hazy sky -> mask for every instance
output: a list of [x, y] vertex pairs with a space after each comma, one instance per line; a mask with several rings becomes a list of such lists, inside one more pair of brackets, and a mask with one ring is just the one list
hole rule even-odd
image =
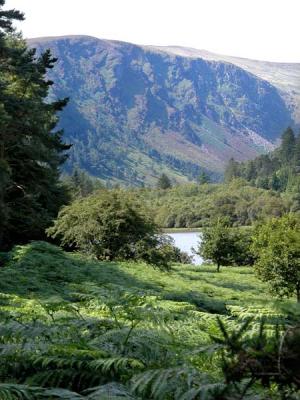
[[19, 9], [26, 13], [26, 21], [18, 25], [22, 30], [25, 37], [51, 36], [71, 34], [85, 34], [101, 38], [122, 40], [140, 44], [169, 45], [178, 45], [204, 49], [223, 54], [273, 61], [300, 62], [299, 24], [300, 14], [300, 0], [7, 0], [6, 7]]

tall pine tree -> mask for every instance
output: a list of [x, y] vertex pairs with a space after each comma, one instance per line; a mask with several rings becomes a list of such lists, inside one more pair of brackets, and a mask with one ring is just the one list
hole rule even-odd
[[46, 101], [52, 82], [46, 78], [47, 71], [53, 67], [56, 61], [51, 55], [49, 50], [37, 57], [35, 50], [27, 48], [26, 44], [18, 34], [14, 33], [12, 25], [13, 20], [23, 20], [23, 15], [15, 10], [3, 10], [5, 0], [0, 0], [0, 174], [0, 187], [1, 191], [0, 200], [0, 248], [8, 248], [15, 243], [22, 243], [32, 239], [39, 239], [43, 237], [45, 229], [56, 215], [60, 207], [66, 199], [66, 193], [59, 181], [59, 168], [66, 158], [65, 152], [70, 147], [62, 142], [62, 131], [54, 131], [58, 121], [57, 112], [62, 110], [67, 103], [67, 99], [50, 102]]
[[293, 130], [290, 127], [286, 129], [282, 135], [281, 140], [281, 144], [280, 155], [282, 162], [289, 164], [294, 161], [294, 155], [296, 140]]

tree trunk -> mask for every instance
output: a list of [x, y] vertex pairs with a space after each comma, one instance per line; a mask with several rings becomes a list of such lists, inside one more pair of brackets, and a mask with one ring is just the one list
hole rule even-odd
[[220, 272], [220, 265], [221, 264], [217, 263], [217, 272]]
[[297, 295], [297, 302], [300, 303], [300, 287], [297, 287], [296, 291]]

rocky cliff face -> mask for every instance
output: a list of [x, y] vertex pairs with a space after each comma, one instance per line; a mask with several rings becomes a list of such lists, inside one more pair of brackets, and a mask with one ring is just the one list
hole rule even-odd
[[275, 86], [244, 69], [226, 61], [217, 61], [177, 54], [166, 49], [142, 46], [81, 36], [33, 39], [28, 42], [39, 50], [50, 48], [59, 61], [51, 76], [55, 83], [52, 96], [70, 96], [70, 105], [62, 112], [61, 124], [65, 131], [65, 138], [74, 144], [68, 166], [76, 164], [93, 175], [108, 180], [130, 184], [153, 184], [160, 173], [165, 172], [178, 181], [195, 178], [203, 169], [217, 176], [221, 174], [225, 164], [231, 156], [238, 160], [248, 159], [272, 147], [282, 130], [292, 123], [292, 112], [280, 90]]

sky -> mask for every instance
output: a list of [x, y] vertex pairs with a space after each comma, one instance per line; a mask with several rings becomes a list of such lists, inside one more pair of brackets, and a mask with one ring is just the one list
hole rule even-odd
[[176, 45], [208, 50], [216, 53], [262, 60], [285, 62], [300, 62], [299, 26], [300, 10], [300, 0], [6, 0], [6, 8], [15, 8], [26, 13], [26, 21], [16, 25], [26, 38], [75, 34], [83, 34], [105, 39], [115, 39], [140, 44], [165, 45]]

